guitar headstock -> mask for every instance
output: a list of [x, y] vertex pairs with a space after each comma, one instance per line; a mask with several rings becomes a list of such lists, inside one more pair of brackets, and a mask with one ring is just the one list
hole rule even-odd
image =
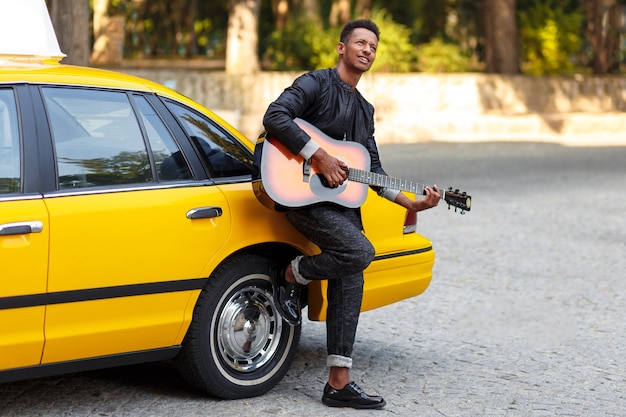
[[466, 193], [467, 192], [462, 192], [458, 189], [454, 189], [450, 187], [446, 190], [442, 190], [442, 196], [441, 198], [445, 200], [448, 205], [448, 210], [450, 207], [454, 207], [456, 212], [459, 208], [461, 214], [465, 214], [466, 211], [470, 211], [471, 207], [471, 196]]

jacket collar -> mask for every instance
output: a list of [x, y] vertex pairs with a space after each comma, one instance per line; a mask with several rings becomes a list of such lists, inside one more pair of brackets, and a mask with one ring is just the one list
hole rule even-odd
[[356, 88], [355, 88], [351, 85], [347, 83], [342, 80], [338, 73], [337, 68], [333, 68], [332, 71], [333, 76], [338, 84], [344, 89], [350, 92], [355, 91], [356, 91]]

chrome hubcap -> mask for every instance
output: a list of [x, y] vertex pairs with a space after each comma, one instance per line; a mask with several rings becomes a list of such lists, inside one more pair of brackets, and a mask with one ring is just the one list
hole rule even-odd
[[239, 372], [252, 372], [261, 367], [275, 355], [279, 347], [280, 337], [282, 330], [282, 320], [275, 309], [270, 292], [262, 288], [251, 286], [239, 290], [227, 301], [220, 317], [217, 329], [219, 351], [225, 363], [233, 369]]

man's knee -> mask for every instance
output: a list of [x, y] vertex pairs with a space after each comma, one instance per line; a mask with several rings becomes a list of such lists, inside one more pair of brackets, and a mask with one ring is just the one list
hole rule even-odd
[[368, 267], [373, 260], [375, 255], [375, 251], [372, 245], [367, 241], [367, 245], [363, 245], [361, 248], [354, 250], [351, 254], [351, 263], [353, 267], [357, 270], [361, 271]]

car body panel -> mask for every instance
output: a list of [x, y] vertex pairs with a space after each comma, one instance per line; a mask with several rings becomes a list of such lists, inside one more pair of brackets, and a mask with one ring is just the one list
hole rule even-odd
[[214, 186], [191, 186], [97, 194], [92, 194], [47, 198], [46, 203], [50, 212], [50, 262], [48, 291], [53, 292], [136, 284], [184, 279], [200, 278], [210, 254], [217, 253], [230, 234], [231, 213], [225, 209], [220, 217], [201, 219], [188, 219], [187, 214], [190, 210], [209, 206], [225, 208], [227, 204], [226, 198], [219, 188]]
[[43, 354], [42, 363], [51, 363], [117, 354], [123, 352], [141, 351], [180, 344], [178, 337], [183, 320], [185, 310], [191, 298], [197, 298], [199, 291], [180, 291], [164, 293], [101, 299], [87, 301], [49, 305], [46, 311], [46, 343]]

